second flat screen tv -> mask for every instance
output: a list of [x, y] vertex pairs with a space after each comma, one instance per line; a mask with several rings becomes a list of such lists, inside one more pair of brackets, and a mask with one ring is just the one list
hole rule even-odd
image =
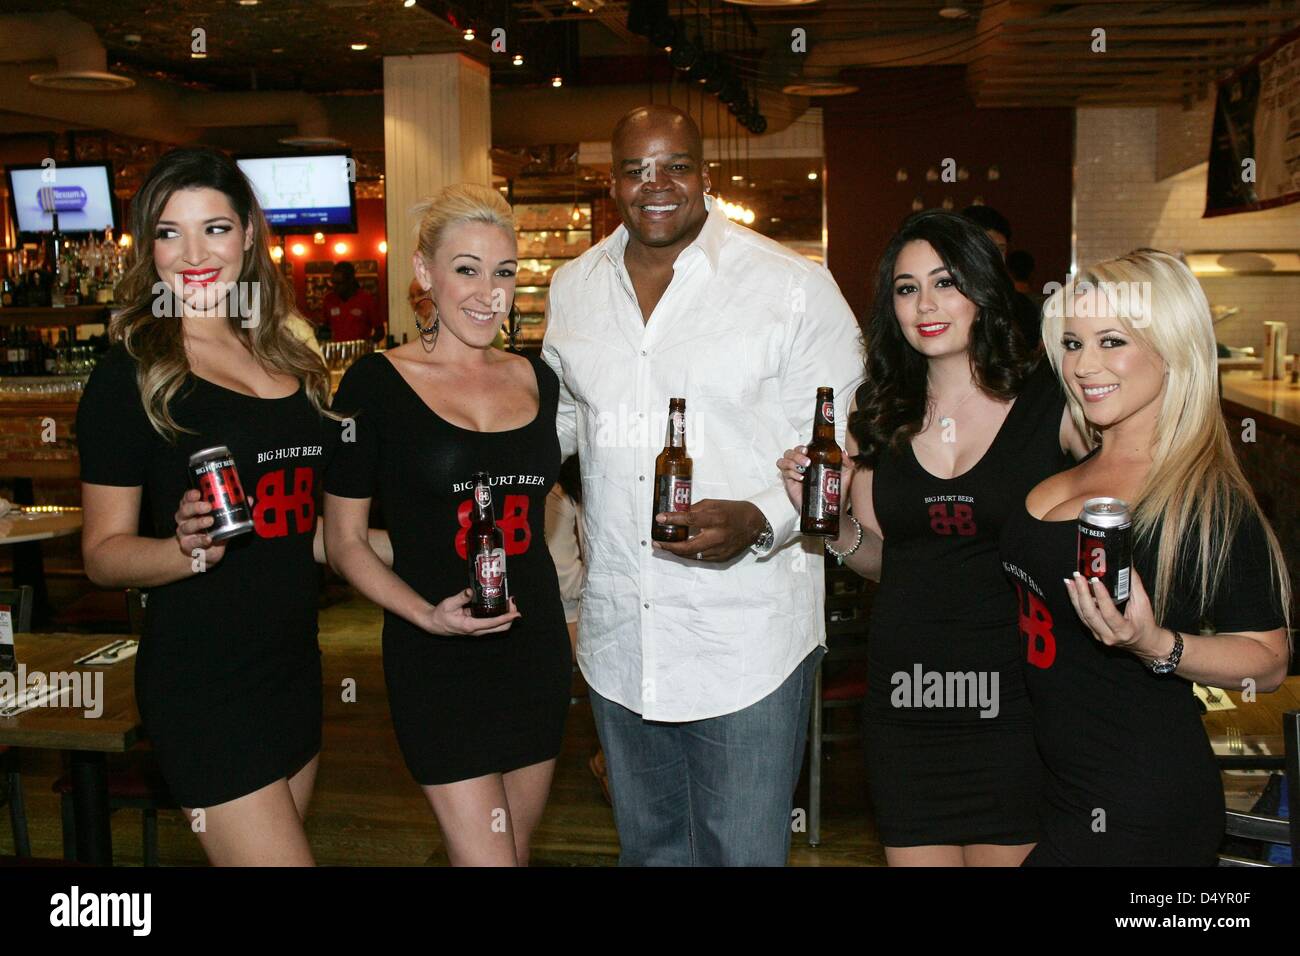
[[251, 183], [271, 229], [282, 233], [312, 233], [316, 232], [353, 233], [357, 231], [355, 205], [354, 167], [350, 153], [337, 153], [285, 156], [257, 156], [238, 158], [237, 163]]

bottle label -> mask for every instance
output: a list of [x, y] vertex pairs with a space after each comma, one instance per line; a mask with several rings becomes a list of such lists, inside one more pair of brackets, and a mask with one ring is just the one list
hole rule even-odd
[[656, 513], [687, 512], [691, 507], [691, 479], [668, 475], [662, 475], [657, 478], [656, 499]]
[[673, 412], [670, 416], [672, 430], [674, 437], [684, 437], [685, 433], [685, 421], [684, 414], [680, 412]]
[[490, 488], [486, 485], [478, 485], [475, 489], [475, 499], [478, 505], [485, 508], [491, 507], [491, 495]]
[[808, 517], [814, 520], [822, 520], [829, 517], [837, 517], [840, 513], [840, 494], [841, 470], [818, 464], [811, 466], [804, 480], [809, 482], [809, 510]]
[[821, 406], [821, 415], [824, 421], [829, 424], [834, 424], [835, 419], [834, 406], [832, 401], [824, 401]]
[[505, 597], [506, 575], [506, 555], [504, 549], [497, 548], [488, 551], [480, 552], [475, 559], [475, 578], [480, 597], [486, 601], [494, 601]]

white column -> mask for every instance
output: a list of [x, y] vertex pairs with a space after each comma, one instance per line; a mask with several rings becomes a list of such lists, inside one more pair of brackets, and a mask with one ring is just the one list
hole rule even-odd
[[411, 258], [416, 246], [417, 219], [409, 212], [416, 203], [453, 183], [466, 182], [491, 185], [491, 125], [488, 68], [460, 54], [384, 57], [384, 111], [386, 233], [388, 245], [388, 294], [390, 331], [400, 343], [404, 331], [414, 340], [416, 333], [413, 314], [407, 304], [407, 290], [414, 274]]

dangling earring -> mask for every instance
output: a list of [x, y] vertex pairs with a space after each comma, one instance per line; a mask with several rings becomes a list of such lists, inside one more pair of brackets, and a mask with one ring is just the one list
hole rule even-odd
[[415, 315], [415, 323], [426, 353], [432, 352], [436, 344], [440, 329], [440, 313], [435, 301], [435, 316], [433, 321], [427, 328], [421, 325], [418, 310]]
[[508, 314], [508, 347], [510, 352], [517, 352], [517, 337], [521, 320], [520, 314], [516, 306], [512, 305], [510, 312]]

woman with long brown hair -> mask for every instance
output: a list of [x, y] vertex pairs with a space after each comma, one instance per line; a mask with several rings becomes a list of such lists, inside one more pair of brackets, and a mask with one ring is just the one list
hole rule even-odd
[[[110, 324], [112, 347], [91, 375], [77, 413], [84, 512], [83, 554], [87, 575], [100, 587], [140, 587], [148, 597], [135, 679], [139, 709], [164, 777], [214, 865], [312, 865], [313, 859], [302, 824], [316, 776], [321, 726], [321, 672], [317, 638], [316, 499], [325, 456], [339, 428], [327, 419], [328, 374], [318, 356], [291, 331], [292, 291], [270, 256], [266, 223], [248, 181], [229, 158], [213, 149], [187, 148], [170, 152], [153, 168], [131, 206], [136, 256], [117, 292], [126, 307]], [[188, 457], [212, 446], [228, 446], [251, 506], [253, 532], [213, 543], [211, 505], [189, 488]]]

